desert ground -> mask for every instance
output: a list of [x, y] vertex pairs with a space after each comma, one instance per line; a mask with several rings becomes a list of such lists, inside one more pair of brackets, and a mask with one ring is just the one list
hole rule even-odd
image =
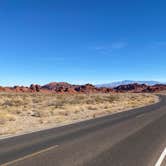
[[102, 94], [53, 94], [31, 93], [6, 93], [2, 92], [4, 93], [0, 93], [0, 135], [4, 136], [23, 133], [29, 132], [46, 128], [59, 126], [97, 117], [114, 113], [128, 110], [134, 108], [140, 107], [154, 103], [159, 100], [157, 96], [153, 94], [139, 93], [124, 93]]

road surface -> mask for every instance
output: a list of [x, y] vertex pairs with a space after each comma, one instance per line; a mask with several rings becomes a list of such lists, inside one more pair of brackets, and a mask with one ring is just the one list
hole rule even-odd
[[3, 166], [162, 166], [166, 165], [165, 152], [164, 150], [166, 146], [166, 96], [161, 96], [161, 102], [142, 108], [103, 117], [78, 123], [57, 128], [55, 128], [37, 132], [0, 140], [0, 165]]

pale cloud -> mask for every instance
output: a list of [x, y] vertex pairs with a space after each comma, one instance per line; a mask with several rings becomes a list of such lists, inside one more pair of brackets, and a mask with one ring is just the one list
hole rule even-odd
[[94, 50], [102, 50], [106, 48], [103, 46], [98, 46], [94, 48], [96, 49]]
[[114, 52], [118, 50], [120, 50], [125, 48], [129, 45], [128, 44], [127, 42], [114, 42], [108, 45], [104, 45], [95, 47], [95, 50], [101, 54], [104, 55], [110, 55]]
[[103, 46], [99, 46], [95, 47], [95, 50], [98, 51], [103, 54], [108, 54], [114, 51], [122, 49], [127, 47], [128, 43], [124, 42], [114, 42], [108, 45]]
[[158, 42], [154, 42], [152, 45], [152, 47], [165, 47], [166, 45], [166, 41], [156, 41]]
[[114, 49], [121, 49], [126, 47], [127, 45], [127, 43], [125, 42], [114, 42], [116, 43], [112, 43], [111, 48]]

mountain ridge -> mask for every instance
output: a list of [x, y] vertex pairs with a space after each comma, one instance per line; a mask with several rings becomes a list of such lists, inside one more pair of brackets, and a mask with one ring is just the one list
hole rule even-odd
[[158, 84], [163, 84], [163, 83], [156, 81], [151, 80], [149, 81], [142, 81], [128, 80], [124, 80], [120, 81], [117, 81], [109, 83], [100, 84], [94, 85], [99, 88], [101, 87], [110, 88], [114, 88], [119, 86], [121, 85], [136, 84], [134, 83], [141, 84], [145, 84], [151, 86]]

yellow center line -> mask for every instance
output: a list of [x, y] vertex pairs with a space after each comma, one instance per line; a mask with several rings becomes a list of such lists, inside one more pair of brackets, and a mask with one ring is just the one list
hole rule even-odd
[[19, 158], [15, 160], [8, 162], [5, 163], [0, 165], [1, 166], [8, 166], [12, 164], [14, 164], [20, 161], [22, 161], [29, 158], [36, 156], [40, 154], [48, 151], [58, 147], [60, 145], [55, 145], [50, 147], [37, 152], [27, 155], [21, 158]]

